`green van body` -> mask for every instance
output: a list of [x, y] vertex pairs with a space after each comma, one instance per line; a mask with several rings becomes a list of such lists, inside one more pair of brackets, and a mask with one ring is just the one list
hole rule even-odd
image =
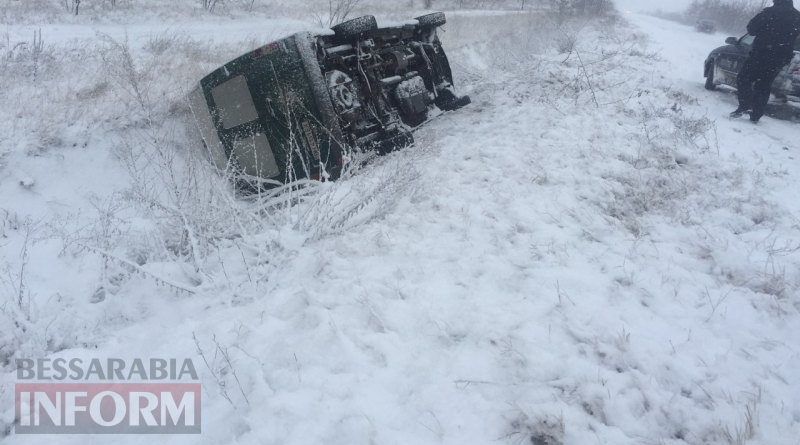
[[316, 178], [329, 178], [337, 176], [341, 166], [340, 135], [335, 122], [330, 122], [320, 110], [330, 109], [333, 105], [324, 102], [328, 94], [324, 89], [324, 81], [315, 54], [315, 37], [308, 33], [298, 33], [250, 52], [237, 58], [204, 77], [191, 95], [191, 105], [208, 153], [219, 169], [279, 184], [303, 177]]
[[345, 152], [371, 150], [382, 154], [413, 143], [412, 129], [426, 122], [433, 107], [443, 111], [453, 110], [470, 103], [469, 96], [455, 96], [451, 69], [435, 30], [446, 22], [443, 13], [436, 13], [418, 17], [415, 21], [380, 29], [373, 16], [365, 16], [334, 26], [329, 34], [301, 32], [269, 44], [236, 58], [203, 78], [189, 96], [191, 107], [207, 156], [242, 188], [260, 190], [304, 179], [335, 180], [341, 173]]

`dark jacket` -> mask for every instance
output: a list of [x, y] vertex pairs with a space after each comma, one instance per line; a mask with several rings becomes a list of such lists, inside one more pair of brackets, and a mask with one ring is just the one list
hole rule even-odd
[[775, 0], [775, 6], [766, 8], [752, 19], [747, 26], [747, 32], [755, 37], [751, 55], [763, 60], [768, 63], [772, 62], [777, 64], [784, 65], [792, 59], [794, 43], [800, 33], [800, 12], [793, 8], [792, 0]]

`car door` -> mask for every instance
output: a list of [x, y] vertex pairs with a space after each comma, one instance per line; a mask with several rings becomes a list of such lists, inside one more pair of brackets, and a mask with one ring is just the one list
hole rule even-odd
[[751, 50], [754, 36], [749, 35], [745, 35], [738, 40], [737, 45], [730, 45], [717, 56], [715, 67], [715, 78], [720, 80], [722, 83], [735, 87], [736, 83], [736, 78]]
[[795, 41], [794, 50], [794, 57], [779, 73], [772, 87], [774, 93], [781, 95], [800, 96], [800, 37]]
[[257, 177], [275, 185], [300, 178], [318, 175], [320, 156], [320, 132], [313, 129], [311, 124], [320, 121], [315, 116], [313, 97], [293, 36], [272, 43], [240, 56], [202, 79], [201, 83], [213, 122], [224, 150], [236, 172], [245, 180], [258, 182]]
[[236, 74], [210, 89], [218, 124], [218, 132], [222, 140], [228, 142], [230, 156], [236, 163], [241, 172], [251, 176], [266, 178], [272, 178], [280, 174], [281, 170], [276, 160], [270, 142], [259, 118], [258, 112], [251, 93], [251, 83], [244, 74]]

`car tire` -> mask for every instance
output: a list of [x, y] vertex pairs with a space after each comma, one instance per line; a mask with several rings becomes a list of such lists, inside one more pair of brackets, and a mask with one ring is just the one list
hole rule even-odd
[[707, 73], [706, 77], [705, 86], [704, 84], [706, 90], [712, 91], [716, 90], [716, 85], [714, 82], [714, 63], [712, 62], [706, 69]]
[[446, 24], [446, 18], [444, 12], [436, 12], [417, 17], [416, 18], [418, 21], [420, 26], [425, 27], [438, 27]]
[[374, 16], [370, 15], [364, 16], [349, 20], [336, 25], [331, 28], [337, 35], [345, 39], [350, 39], [359, 37], [365, 33], [371, 31], [375, 30], [379, 27]]

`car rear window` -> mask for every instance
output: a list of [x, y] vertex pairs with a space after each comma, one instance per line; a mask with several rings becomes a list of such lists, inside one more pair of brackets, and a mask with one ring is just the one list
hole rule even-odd
[[222, 120], [224, 129], [229, 129], [255, 120], [259, 117], [244, 75], [239, 75], [213, 88], [211, 93], [218, 112]]

